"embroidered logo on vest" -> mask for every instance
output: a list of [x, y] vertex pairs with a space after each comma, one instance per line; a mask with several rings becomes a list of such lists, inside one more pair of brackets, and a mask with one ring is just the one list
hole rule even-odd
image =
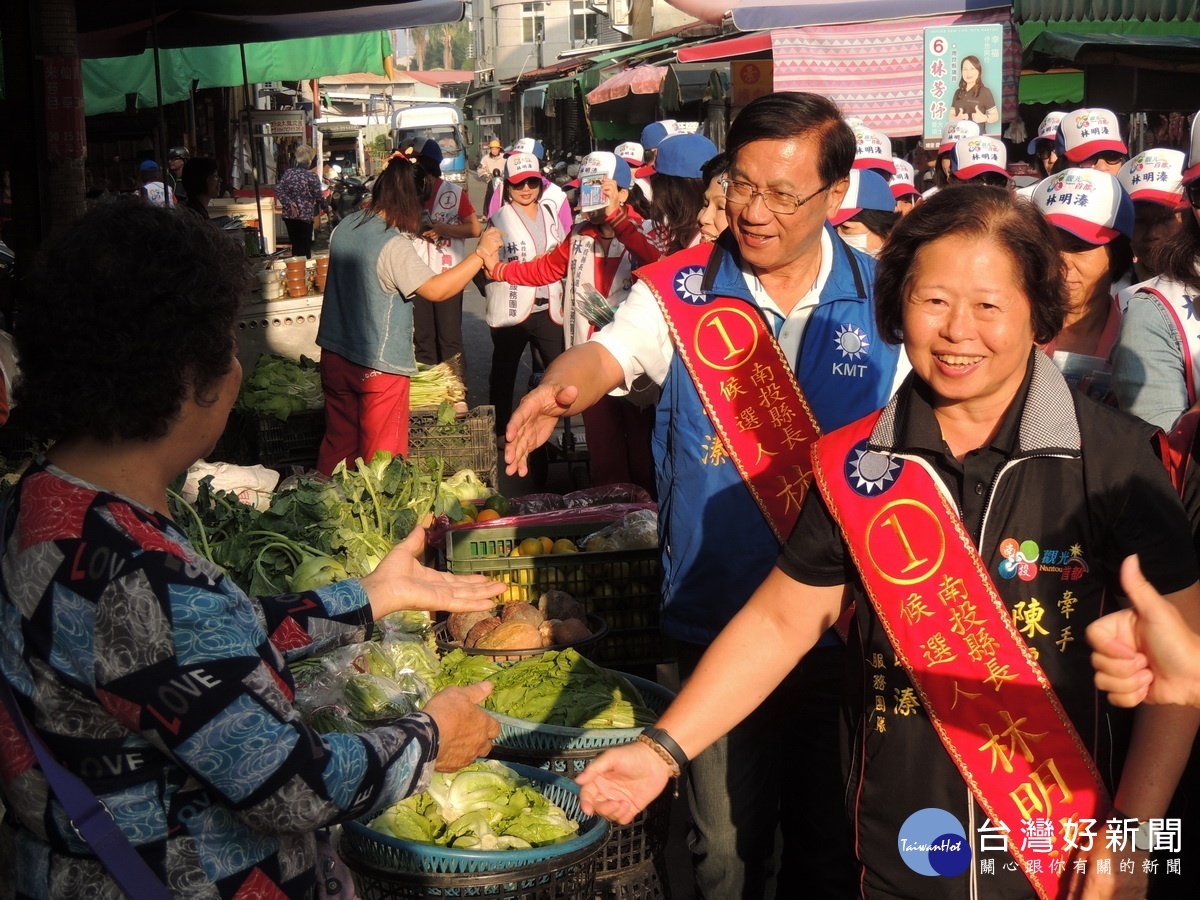
[[712, 301], [705, 294], [702, 287], [704, 272], [704, 268], [699, 266], [692, 266], [680, 270], [675, 277], [674, 288], [677, 297], [683, 301], [692, 305], [703, 305]]
[[847, 481], [853, 490], [863, 496], [869, 496], [873, 493], [885, 493], [891, 488], [903, 467], [904, 460], [880, 453], [868, 449], [868, 440], [862, 440], [852, 448], [845, 461], [844, 471]]

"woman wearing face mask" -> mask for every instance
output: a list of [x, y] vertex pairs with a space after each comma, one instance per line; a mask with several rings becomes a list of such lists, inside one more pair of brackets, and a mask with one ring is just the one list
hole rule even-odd
[[702, 179], [706, 186], [703, 205], [698, 216], [699, 230], [699, 237], [702, 242], [713, 243], [728, 225], [725, 209], [726, 205], [724, 179], [730, 165], [728, 154], [722, 153], [707, 161], [702, 168]]
[[896, 211], [896, 201], [886, 181], [874, 171], [857, 169], [850, 171], [849, 186], [841, 206], [830, 222], [837, 230], [840, 236], [848, 245], [873, 257], [877, 256], [889, 233], [901, 216]]

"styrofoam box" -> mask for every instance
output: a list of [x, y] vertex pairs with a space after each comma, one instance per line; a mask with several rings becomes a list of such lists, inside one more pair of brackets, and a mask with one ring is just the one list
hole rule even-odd
[[298, 359], [303, 355], [313, 359], [320, 359], [320, 348], [315, 344], [323, 300], [322, 294], [263, 302], [254, 294], [254, 302], [245, 303], [237, 323], [238, 335], [238, 356], [245, 374], [249, 373], [262, 353], [271, 353]]

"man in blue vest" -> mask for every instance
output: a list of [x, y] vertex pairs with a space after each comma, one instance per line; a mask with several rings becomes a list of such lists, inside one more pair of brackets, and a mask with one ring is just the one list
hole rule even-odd
[[[540, 386], [526, 396], [507, 427], [507, 471], [525, 474], [527, 453], [547, 440], [558, 417], [577, 413], [608, 393], [624, 394], [637, 378], [648, 377], [662, 387], [653, 440], [660, 499], [659, 522], [664, 571], [662, 628], [677, 644], [681, 678], [691, 674], [707, 646], [771, 571], [780, 543], [746, 483], [724, 453], [698, 387], [674, 342], [690, 338], [672, 326], [655, 296], [674, 285], [675, 297], [689, 304], [735, 301], [763, 322], [792, 370], [822, 431], [835, 429], [885, 404], [898, 378], [900, 351], [879, 339], [872, 303], [873, 260], [846, 245], [826, 222], [842, 202], [855, 153], [855, 138], [831, 100], [809, 93], [775, 93], [755, 100], [741, 111], [727, 135], [731, 165], [725, 186], [729, 227], [698, 267], [693, 249], [677, 254], [679, 273], [661, 272], [675, 256], [646, 269], [610, 326], [558, 358], [547, 370]], [[707, 900], [763, 897], [771, 872], [777, 826], [785, 837], [775, 896], [844, 898], [856, 894], [837, 735], [844, 647], [832, 631], [752, 716], [691, 763], [688, 791], [697, 892]], [[666, 735], [671, 751], [687, 752]]]

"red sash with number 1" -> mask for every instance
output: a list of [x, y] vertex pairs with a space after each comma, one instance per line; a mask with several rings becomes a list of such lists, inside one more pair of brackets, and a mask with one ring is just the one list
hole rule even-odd
[[935, 484], [934, 478], [919, 462], [869, 450], [866, 443], [879, 416], [878, 412], [822, 438], [813, 448], [813, 475], [831, 513], [841, 529], [871, 603], [938, 736], [982, 809], [993, 823], [1007, 824], [1009, 850], [1042, 900], [1057, 898], [1070, 876], [1071, 867], [1045, 863], [1032, 872], [1021, 849], [1022, 821], [1049, 818], [1060, 831], [1063, 820], [1097, 818], [1109, 807], [1107, 793], [1091, 757], [1043, 671], [1020, 636], [958, 514]]
[[820, 435], [819, 427], [782, 352], [759, 311], [744, 301], [711, 295], [700, 288], [713, 245], [698, 245], [638, 270], [637, 275], [648, 286], [662, 310], [677, 353], [685, 365], [721, 443], [776, 536], [782, 542], [791, 533], [811, 480], [808, 448]]

